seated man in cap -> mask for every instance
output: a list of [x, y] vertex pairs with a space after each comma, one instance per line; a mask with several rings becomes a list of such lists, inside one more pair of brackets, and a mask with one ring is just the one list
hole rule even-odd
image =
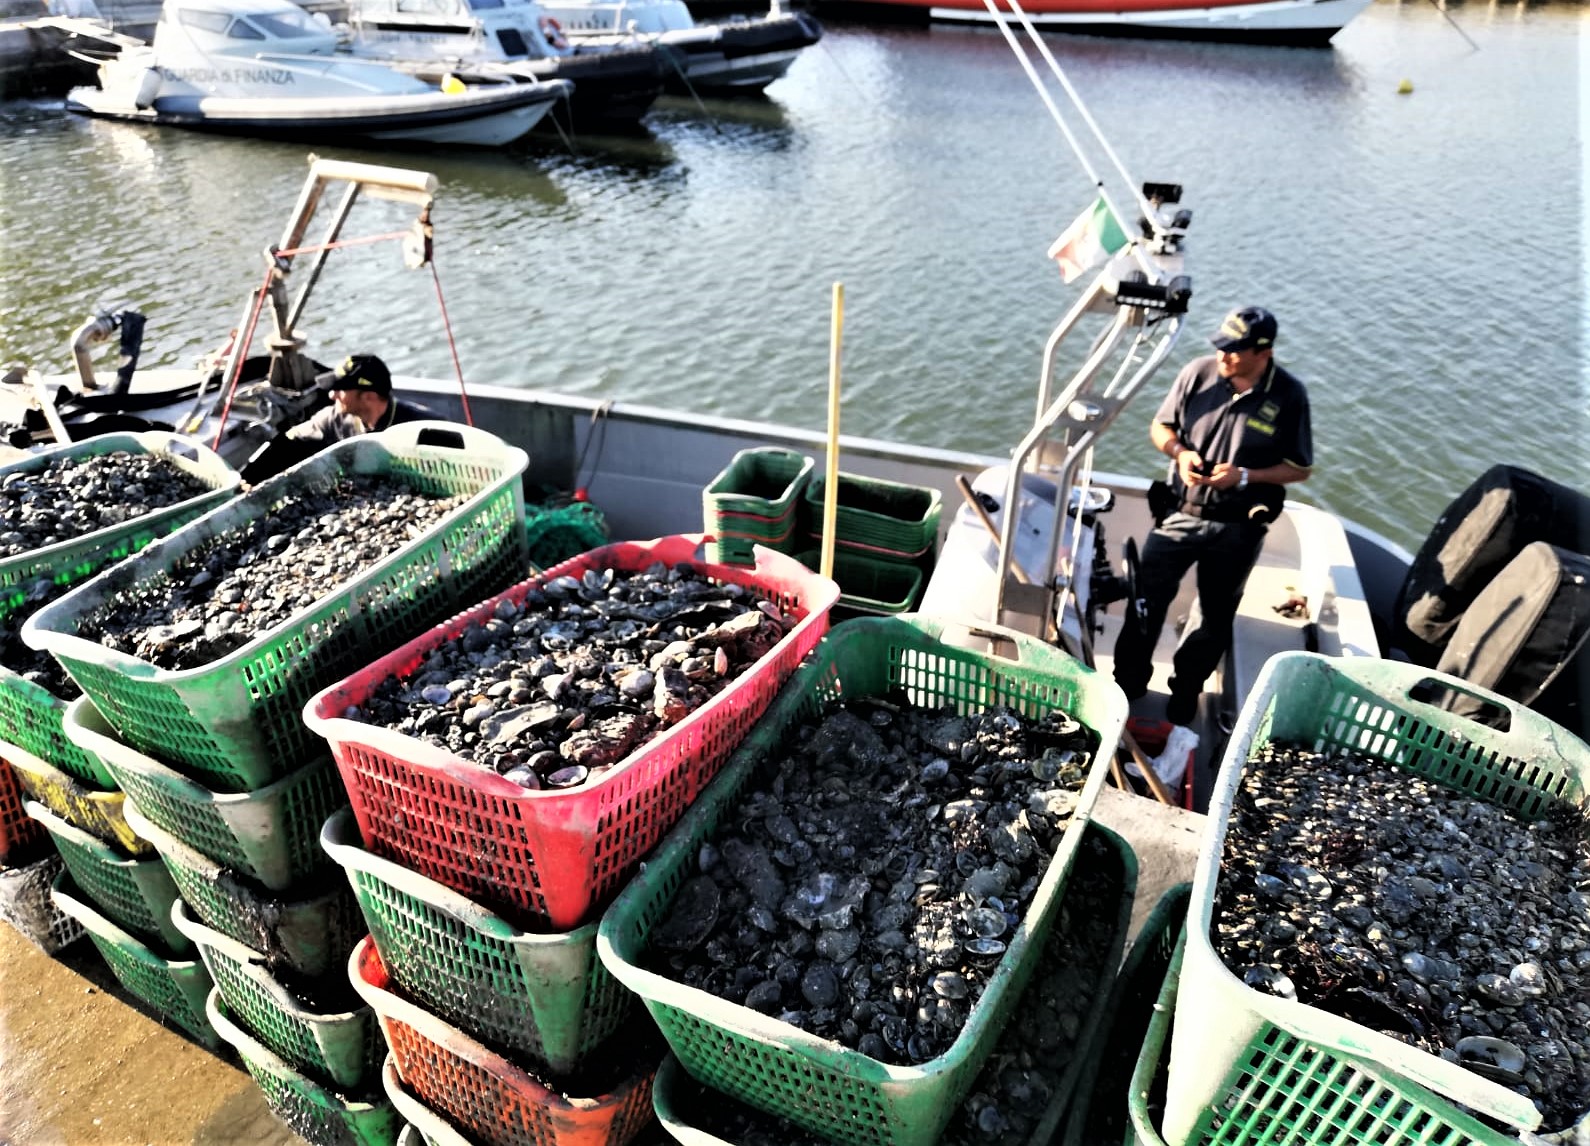
[[359, 354], [348, 357], [338, 368], [315, 377], [316, 386], [332, 391], [334, 402], [259, 449], [242, 470], [242, 480], [253, 484], [272, 476], [313, 455], [328, 444], [368, 432], [381, 431], [394, 424], [437, 417], [431, 410], [393, 396], [390, 371], [377, 355]]
[[1273, 360], [1277, 321], [1266, 309], [1250, 307], [1231, 312], [1211, 340], [1218, 353], [1192, 360], [1178, 376], [1151, 423], [1150, 436], [1156, 448], [1172, 459], [1170, 488], [1175, 499], [1146, 538], [1138, 571], [1139, 624], [1126, 623], [1115, 647], [1114, 677], [1131, 700], [1146, 693], [1152, 671], [1152, 657], [1167, 611], [1188, 568], [1196, 567], [1200, 620], [1185, 631], [1174, 656], [1166, 718], [1181, 726], [1193, 722], [1204, 683], [1231, 645], [1233, 623], [1247, 578], [1260, 553], [1267, 527], [1282, 512], [1284, 485], [1308, 479], [1313, 460], [1309, 401], [1304, 385]]

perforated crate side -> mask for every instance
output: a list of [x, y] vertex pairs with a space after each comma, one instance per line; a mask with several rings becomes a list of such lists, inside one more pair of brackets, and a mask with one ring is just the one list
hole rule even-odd
[[326, 824], [325, 847], [344, 866], [378, 951], [396, 984], [441, 1017], [457, 1023], [500, 1046], [528, 1054], [559, 1074], [573, 1071], [616, 1030], [632, 1010], [634, 999], [596, 958], [594, 922], [565, 934], [529, 934], [443, 886], [360, 849], [351, 815], [343, 812]]
[[170, 908], [179, 893], [166, 868], [157, 857], [130, 859], [34, 802], [27, 803], [28, 814], [45, 825], [77, 886], [117, 925], [137, 934], [140, 938], [157, 943], [164, 952], [175, 954], [191, 951], [191, 944], [170, 921]]
[[206, 1006], [208, 1019], [223, 1039], [233, 1046], [259, 1087], [272, 1113], [296, 1134], [317, 1146], [393, 1146], [402, 1120], [379, 1089], [362, 1096], [344, 1097], [298, 1072], [264, 1046], [230, 1014], [218, 990], [210, 993]]

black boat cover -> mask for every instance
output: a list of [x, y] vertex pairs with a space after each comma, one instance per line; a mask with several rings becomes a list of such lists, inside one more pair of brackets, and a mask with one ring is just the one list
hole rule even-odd
[[[1526, 547], [1475, 597], [1452, 632], [1437, 669], [1527, 705], [1579, 735], [1585, 734], [1586, 689], [1590, 687], [1590, 556], [1536, 541]], [[1447, 700], [1445, 707], [1488, 723], [1478, 702], [1470, 698]]]
[[1394, 609], [1390, 644], [1416, 663], [1434, 666], [1469, 604], [1524, 547], [1539, 540], [1578, 553], [1590, 552], [1590, 498], [1522, 468], [1498, 464], [1481, 475], [1447, 507], [1435, 524], [1409, 568]]

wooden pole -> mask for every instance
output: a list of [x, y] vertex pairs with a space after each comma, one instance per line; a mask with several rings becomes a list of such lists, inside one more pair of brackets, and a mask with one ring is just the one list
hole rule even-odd
[[820, 568], [821, 576], [832, 578], [837, 524], [840, 400], [840, 369], [844, 303], [843, 283], [835, 282], [832, 290], [827, 433], [828, 431]]
[[1135, 740], [1131, 733], [1123, 728], [1121, 735], [1123, 745], [1128, 749], [1143, 774], [1148, 785], [1155, 798], [1166, 805], [1177, 806], [1176, 802], [1154, 769], [1151, 762]]
[[[966, 474], [957, 474], [956, 484], [963, 497], [979, 518], [997, 546], [1000, 540], [1000, 533], [987, 510], [983, 507]], [[1011, 569], [1019, 583], [1032, 584], [1031, 580], [1012, 554]]]

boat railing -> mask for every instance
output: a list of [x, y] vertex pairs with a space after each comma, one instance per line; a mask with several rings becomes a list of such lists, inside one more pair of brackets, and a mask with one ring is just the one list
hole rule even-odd
[[[1077, 591], [1071, 582], [1080, 535], [1064, 528], [1078, 488], [1077, 471], [1091, 472], [1091, 449], [1129, 401], [1166, 360], [1179, 337], [1191, 292], [1191, 280], [1182, 272], [1179, 243], [1149, 252], [1154, 278], [1135, 270], [1144, 254], [1133, 243], [1099, 274], [1052, 331], [1045, 347], [1034, 422], [1015, 449], [1007, 475], [1004, 504], [1013, 508], [1002, 519], [995, 583], [994, 621], [1007, 624], [1007, 611], [1043, 617], [1044, 636], [1052, 640], [1062, 629], [1056, 605]], [[1012, 579], [1022, 475], [1037, 470], [1041, 446], [1057, 441], [1062, 453], [1055, 469], [1056, 494], [1046, 559], [1039, 570], [1026, 570], [1026, 581]], [[1099, 311], [1113, 312], [1110, 321], [1064, 386], [1056, 392], [1053, 381], [1061, 344], [1079, 329], [1085, 316]], [[1061, 565], [1061, 544], [1069, 533], [1073, 547], [1071, 559]]]

